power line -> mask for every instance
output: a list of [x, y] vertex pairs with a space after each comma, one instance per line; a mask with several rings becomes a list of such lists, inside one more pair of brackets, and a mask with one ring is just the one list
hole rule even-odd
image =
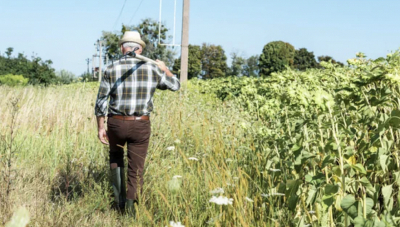
[[139, 9], [143, 1], [144, 0], [141, 0], [140, 4], [139, 5], [131, 18], [129, 22], [130, 25], [132, 21]]
[[127, 0], [125, 0], [119, 15], [116, 20], [114, 25], [113, 30], [114, 30], [117, 24], [117, 23], [119, 20], [121, 16], [125, 6]]

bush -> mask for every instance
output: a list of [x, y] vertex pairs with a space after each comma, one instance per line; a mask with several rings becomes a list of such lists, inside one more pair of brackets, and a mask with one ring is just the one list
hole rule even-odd
[[6, 75], [0, 75], [0, 83], [1, 85], [16, 86], [23, 86], [27, 85], [27, 84], [29, 80], [28, 78], [25, 78], [21, 75], [16, 75], [8, 74]]

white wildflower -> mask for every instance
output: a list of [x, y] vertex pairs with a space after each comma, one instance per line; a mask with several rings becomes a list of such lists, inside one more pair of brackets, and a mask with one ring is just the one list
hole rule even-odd
[[171, 146], [167, 147], [168, 152], [169, 151], [171, 151], [175, 150], [175, 147], [174, 146]]
[[170, 221], [169, 226], [165, 226], [168, 227], [186, 227], [180, 223], [182, 222], [178, 222]]
[[253, 200], [247, 197], [244, 198], [249, 202], [255, 202]]
[[183, 177], [179, 175], [175, 175], [174, 177], [173, 175], [173, 179], [181, 178]]
[[173, 142], [176, 144], [180, 144], [182, 142], [178, 139], [177, 139]]
[[233, 198], [229, 198], [221, 196], [217, 197], [213, 196], [209, 201], [209, 202], [218, 204], [219, 205], [232, 205], [233, 203]]
[[276, 169], [270, 168], [269, 170], [272, 172], [280, 172], [281, 170], [280, 169]]
[[217, 188], [209, 192], [212, 194], [220, 194], [224, 193], [224, 189], [222, 188]]
[[312, 210], [307, 213], [311, 214], [315, 214], [316, 212]]
[[229, 158], [228, 158], [224, 161], [228, 162], [232, 162], [233, 160]]
[[194, 157], [189, 157], [188, 160], [198, 161], [200, 160]]

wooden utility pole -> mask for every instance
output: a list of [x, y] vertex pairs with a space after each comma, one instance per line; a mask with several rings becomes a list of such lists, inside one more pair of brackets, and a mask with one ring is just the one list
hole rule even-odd
[[188, 73], [188, 55], [189, 35], [189, 18], [190, 4], [190, 0], [183, 0], [183, 9], [182, 34], [181, 55], [181, 63], [180, 78], [180, 82], [183, 83], [187, 81]]

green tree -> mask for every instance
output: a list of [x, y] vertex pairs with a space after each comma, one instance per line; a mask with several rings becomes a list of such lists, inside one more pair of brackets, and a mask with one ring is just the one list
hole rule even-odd
[[13, 52], [13, 48], [12, 47], [8, 47], [5, 53], [6, 53], [7, 58], [11, 58], [12, 52]]
[[[143, 51], [142, 55], [152, 59], [157, 59], [161, 60], [165, 62], [167, 66], [172, 66], [174, 62], [174, 58], [175, 52], [171, 48], [161, 44], [165, 44], [169, 41], [169, 37], [167, 36], [168, 30], [163, 23], [161, 26], [160, 32], [159, 34], [159, 29], [158, 22], [152, 19], [147, 18], [137, 25], [122, 25], [121, 31], [117, 33], [103, 31], [103, 35], [101, 39], [105, 41], [104, 49], [109, 58], [115, 60], [121, 57], [123, 53], [120, 53], [120, 47], [118, 46], [118, 42], [122, 37], [125, 31], [138, 31], [141, 35], [142, 40], [147, 44]], [[160, 38], [160, 44], [159, 43], [159, 36]]]
[[269, 43], [265, 45], [259, 59], [259, 63], [260, 73], [261, 76], [269, 76], [273, 72], [277, 72], [282, 71], [286, 69], [286, 67], [293, 67], [294, 61], [295, 51], [294, 47], [290, 44], [282, 41], [275, 41]]
[[28, 76], [30, 85], [31, 84], [35, 84], [33, 85], [40, 84], [49, 85], [57, 82], [57, 79], [55, 74], [55, 70], [51, 67], [53, 61], [49, 60], [44, 61], [39, 57], [32, 57], [32, 65], [30, 71], [31, 74]]
[[259, 75], [259, 68], [258, 66], [259, 56], [257, 55], [249, 57], [246, 61], [246, 64], [244, 65], [243, 72], [244, 76], [251, 77], [258, 77]]
[[330, 56], [320, 56], [319, 55], [318, 60], [319, 63], [323, 61], [328, 62], [332, 62], [330, 63], [341, 65], [339, 66], [344, 66], [344, 64], [340, 62], [335, 60]]
[[228, 67], [226, 62], [227, 58], [223, 49], [220, 45], [212, 45], [204, 43], [203, 44], [201, 48], [201, 53], [202, 59], [201, 57], [202, 71], [202, 77], [206, 79], [221, 77], [226, 76], [226, 72]]
[[245, 73], [245, 71], [246, 59], [238, 55], [240, 54], [237, 53], [231, 53], [232, 62], [231, 66], [228, 70], [227, 74], [231, 76], [236, 76], [240, 77], [244, 75]]
[[[195, 78], [196, 78], [200, 75], [201, 71], [201, 50], [200, 46], [196, 45], [189, 45], [188, 50], [188, 79]], [[177, 75], [180, 76], [181, 57], [177, 59], [175, 59], [172, 72]]]
[[309, 68], [318, 68], [319, 66], [319, 65], [316, 60], [313, 52], [309, 52], [306, 48], [301, 48], [295, 51], [294, 64], [294, 68], [299, 70], [302, 71], [303, 71]]
[[118, 33], [118, 34], [110, 32], [104, 31], [103, 30], [101, 40], [105, 41], [104, 49], [105, 51], [105, 55], [107, 55], [109, 59], [114, 60], [116, 60], [122, 57], [122, 53], [120, 51], [120, 47], [118, 46], [118, 42], [122, 37], [123, 33]]
[[64, 84], [69, 84], [73, 82], [75, 78], [75, 75], [73, 73], [63, 69], [63, 70], [56, 72], [56, 75], [59, 83]]

